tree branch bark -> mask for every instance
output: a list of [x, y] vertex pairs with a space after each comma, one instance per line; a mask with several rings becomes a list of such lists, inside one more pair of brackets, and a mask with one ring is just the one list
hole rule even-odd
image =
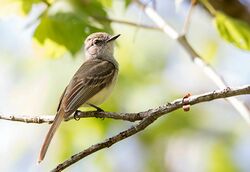
[[[140, 113], [144, 118], [137, 124], [134, 125], [128, 129], [123, 131], [116, 135], [107, 139], [104, 141], [91, 146], [88, 148], [74, 155], [69, 159], [58, 165], [56, 165], [58, 166], [51, 171], [53, 172], [57, 172], [61, 171], [80, 160], [87, 156], [92, 154], [102, 149], [107, 148], [118, 142], [127, 138], [145, 129], [146, 128], [156, 120], [160, 117], [178, 109], [182, 108], [185, 103], [183, 102], [183, 98], [174, 101], [165, 105], [161, 106], [157, 108], [148, 110]], [[210, 101], [218, 99], [230, 97], [239, 95], [250, 94], [250, 85], [246, 85], [248, 86], [244, 86], [237, 88], [230, 88], [222, 89], [215, 91], [189, 97], [189, 104], [191, 105], [198, 104], [198, 103]]]
[[[151, 124], [157, 119], [162, 116], [178, 109], [179, 109], [185, 105], [182, 98], [176, 100], [171, 103], [167, 103], [166, 105], [160, 106], [156, 108], [141, 112], [135, 113], [126, 113], [104, 112], [98, 112], [94, 111], [88, 112], [79, 112], [79, 117], [82, 118], [92, 117], [103, 118], [109, 118], [129, 121], [133, 122], [134, 121], [140, 121], [139, 123], [134, 125], [128, 129], [123, 131], [116, 135], [104, 141], [94, 145], [88, 148], [83, 151], [72, 156], [71, 158], [60, 164], [54, 169], [51, 171], [57, 172], [62, 170], [82, 159], [87, 156], [96, 152], [102, 149], [107, 148], [118, 142], [131, 136], [143, 130]], [[250, 94], [250, 85], [240, 87], [236, 88], [231, 88], [227, 87], [226, 89], [222, 89], [215, 91], [193, 96], [189, 97], [189, 104], [192, 105], [200, 103], [233, 96]], [[36, 116], [31, 116], [25, 115], [27, 116], [0, 115], [0, 119], [30, 123], [34, 123], [38, 124], [43, 123], [52, 123], [54, 118], [50, 115]], [[68, 120], [74, 119], [71, 116]]]
[[35, 116], [29, 115], [8, 115], [0, 114], [0, 119], [11, 121], [21, 122], [28, 123], [34, 123], [38, 124], [45, 123], [52, 123], [54, 119], [54, 116], [48, 115]]
[[[104, 112], [92, 111], [82, 112], [78, 111], [77, 114], [79, 118], [88, 118], [92, 117], [99, 118], [112, 118], [112, 119], [128, 121], [133, 122], [140, 120], [141, 120], [145, 117], [140, 112], [138, 113], [126, 113], [108, 112]], [[0, 119], [12, 121], [28, 123], [32, 123], [39, 124], [46, 123], [50, 124], [53, 122], [54, 118], [54, 116], [50, 115], [42, 115], [38, 116], [26, 115], [8, 115], [0, 114]], [[68, 118], [64, 120], [67, 121], [74, 119], [73, 115]]]
[[127, 25], [129, 26], [142, 28], [147, 29], [156, 30], [161, 31], [161, 29], [157, 27], [153, 26], [146, 25], [138, 23], [137, 23], [130, 21], [121, 20], [110, 18], [97, 16], [93, 16], [93, 18], [95, 18], [97, 20], [102, 21], [111, 22], [119, 24]]

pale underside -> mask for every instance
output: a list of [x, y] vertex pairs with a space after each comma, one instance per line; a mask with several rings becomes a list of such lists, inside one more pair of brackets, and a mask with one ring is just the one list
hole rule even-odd
[[117, 74], [115, 74], [114, 79], [113, 77], [112, 83], [108, 86], [104, 88], [99, 92], [88, 100], [88, 101], [81, 106], [82, 107], [89, 107], [88, 103], [91, 104], [98, 106], [99, 105], [103, 103], [110, 95], [115, 85], [117, 78]]

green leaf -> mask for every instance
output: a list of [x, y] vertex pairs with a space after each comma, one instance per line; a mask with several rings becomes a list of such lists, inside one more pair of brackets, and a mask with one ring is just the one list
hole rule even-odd
[[132, 1], [133, 0], [125, 0], [125, 7], [128, 7]]
[[250, 50], [250, 25], [244, 22], [230, 17], [222, 13], [218, 12], [216, 15], [214, 22], [216, 27], [222, 38], [223, 38], [237, 47], [246, 50]]
[[34, 34], [34, 36], [40, 43], [44, 43], [46, 39], [50, 39], [61, 45], [65, 46], [72, 54], [74, 54], [80, 49], [83, 42], [84, 37], [86, 37], [86, 32], [85, 34], [84, 29], [86, 29], [87, 24], [82, 20], [77, 17], [72, 13], [57, 13], [56, 15], [43, 17]]
[[[89, 34], [93, 32], [102, 31], [111, 32], [110, 23], [108, 22], [101, 22], [94, 19], [94, 15], [99, 14], [103, 16], [107, 15], [100, 3], [94, 2], [90, 2], [86, 4], [82, 4], [75, 1], [58, 1], [58, 3], [54, 3], [49, 9], [41, 18], [40, 24], [37, 27], [34, 34], [34, 38], [41, 44], [43, 44], [45, 47], [48, 42], [52, 45], [58, 44], [61, 47], [65, 47], [65, 49], [69, 50], [73, 55], [77, 53], [81, 48], [83, 46], [84, 40]], [[55, 55], [51, 57], [54, 57], [61, 54], [59, 53], [55, 53], [51, 52], [51, 47], [49, 55]], [[98, 11], [95, 14], [94, 11]], [[51, 41], [45, 41], [49, 39]], [[53, 41], [56, 44], [52, 44]], [[53, 51], [57, 51], [56, 49]]]
[[40, 3], [42, 1], [38, 0], [21, 0], [22, 4], [22, 9], [25, 14], [28, 14], [32, 8], [33, 5], [37, 3]]
[[219, 142], [212, 146], [212, 150], [210, 152], [210, 159], [207, 161], [209, 162], [208, 167], [209, 168], [208, 171], [217, 172], [235, 172], [239, 171], [239, 170], [234, 162], [233, 158], [230, 151], [229, 146], [224, 142]]
[[102, 5], [109, 8], [112, 7], [112, 0], [99, 0]]

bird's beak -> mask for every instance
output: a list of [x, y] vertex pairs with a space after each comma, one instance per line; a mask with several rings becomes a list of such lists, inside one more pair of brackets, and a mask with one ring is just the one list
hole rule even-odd
[[113, 36], [106, 41], [107, 43], [113, 41], [117, 39], [121, 34], [119, 34], [114, 36]]

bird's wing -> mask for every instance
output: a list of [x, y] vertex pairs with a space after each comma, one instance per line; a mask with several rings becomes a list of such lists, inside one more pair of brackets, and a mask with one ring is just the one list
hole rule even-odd
[[40, 162], [43, 160], [46, 153], [49, 145], [56, 131], [64, 117], [68, 117], [70, 115], [79, 108], [79, 107], [105, 87], [111, 83], [117, 71], [116, 67], [111, 62], [98, 59], [92, 59], [85, 62], [79, 69], [73, 77], [71, 81], [64, 91], [59, 102], [58, 111], [53, 123], [47, 135], [43, 144], [40, 152], [38, 161]]
[[59, 111], [62, 101], [63, 98], [67, 89], [67, 87], [66, 87], [63, 92], [60, 98], [59, 103], [57, 107], [57, 113]]
[[116, 74], [116, 70], [117, 70], [113, 64], [111, 62], [103, 60], [97, 59], [92, 59], [87, 61], [79, 68], [79, 69], [73, 77], [71, 81], [67, 87], [65, 92], [60, 102], [61, 102], [60, 105], [59, 110], [62, 106], [63, 108], [66, 116], [65, 117], [71, 114], [75, 111], [88, 100], [96, 94], [105, 87], [111, 83], [113, 79]]

